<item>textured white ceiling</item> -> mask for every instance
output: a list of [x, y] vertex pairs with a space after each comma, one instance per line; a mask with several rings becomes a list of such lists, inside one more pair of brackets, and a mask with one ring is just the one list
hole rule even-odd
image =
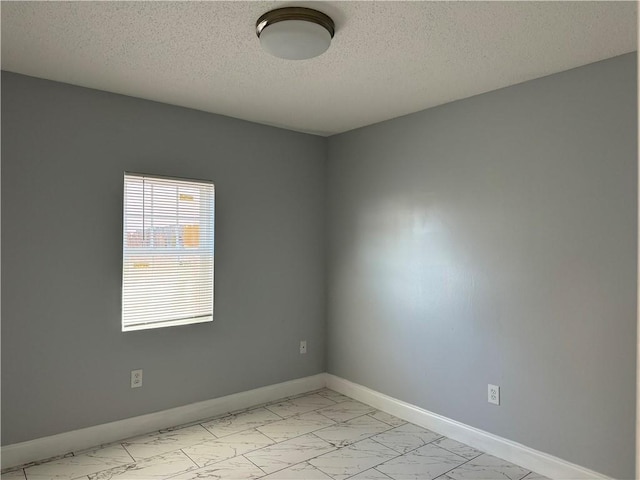
[[[636, 50], [637, 46], [636, 2], [274, 2], [152, 2], [2, 2], [2, 69], [14, 72], [168, 103], [326, 136]], [[255, 33], [255, 20], [269, 9], [293, 5], [312, 7], [331, 15], [336, 24], [336, 34], [329, 51], [313, 60], [287, 61], [272, 57], [262, 51]]]

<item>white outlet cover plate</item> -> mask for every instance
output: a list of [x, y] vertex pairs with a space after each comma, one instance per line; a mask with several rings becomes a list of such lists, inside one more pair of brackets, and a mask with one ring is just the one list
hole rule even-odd
[[300, 354], [306, 354], [307, 352], [307, 342], [305, 341], [301, 341], [300, 344]]
[[488, 402], [496, 405], [500, 405], [500, 387], [498, 386], [489, 384], [488, 387]]
[[137, 388], [142, 387], [143, 370], [141, 369], [137, 369], [139, 370], [132, 370], [131, 373], [131, 388]]

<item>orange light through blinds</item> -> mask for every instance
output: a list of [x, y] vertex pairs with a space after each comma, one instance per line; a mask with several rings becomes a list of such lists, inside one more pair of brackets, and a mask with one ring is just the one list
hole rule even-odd
[[150, 176], [129, 173], [125, 173], [124, 180], [123, 245], [122, 320], [122, 330], [127, 331], [213, 321], [214, 240], [214, 186], [211, 182]]

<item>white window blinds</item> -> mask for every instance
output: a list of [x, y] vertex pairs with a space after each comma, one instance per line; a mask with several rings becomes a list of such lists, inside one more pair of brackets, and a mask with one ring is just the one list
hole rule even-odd
[[123, 245], [122, 330], [126, 331], [213, 321], [214, 240], [214, 185], [210, 182], [149, 176], [125, 172], [124, 181]]

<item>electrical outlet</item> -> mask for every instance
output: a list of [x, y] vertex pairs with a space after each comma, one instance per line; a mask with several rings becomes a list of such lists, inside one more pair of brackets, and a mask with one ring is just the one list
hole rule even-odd
[[143, 372], [142, 368], [137, 370], [132, 370], [131, 373], [131, 388], [135, 388], [142, 387]]
[[300, 349], [300, 354], [306, 354], [307, 352], [307, 344], [306, 340], [302, 340], [304, 341], [300, 341], [300, 346], [299, 351]]
[[500, 405], [500, 387], [498, 386], [489, 384], [488, 387], [488, 402], [496, 405]]

